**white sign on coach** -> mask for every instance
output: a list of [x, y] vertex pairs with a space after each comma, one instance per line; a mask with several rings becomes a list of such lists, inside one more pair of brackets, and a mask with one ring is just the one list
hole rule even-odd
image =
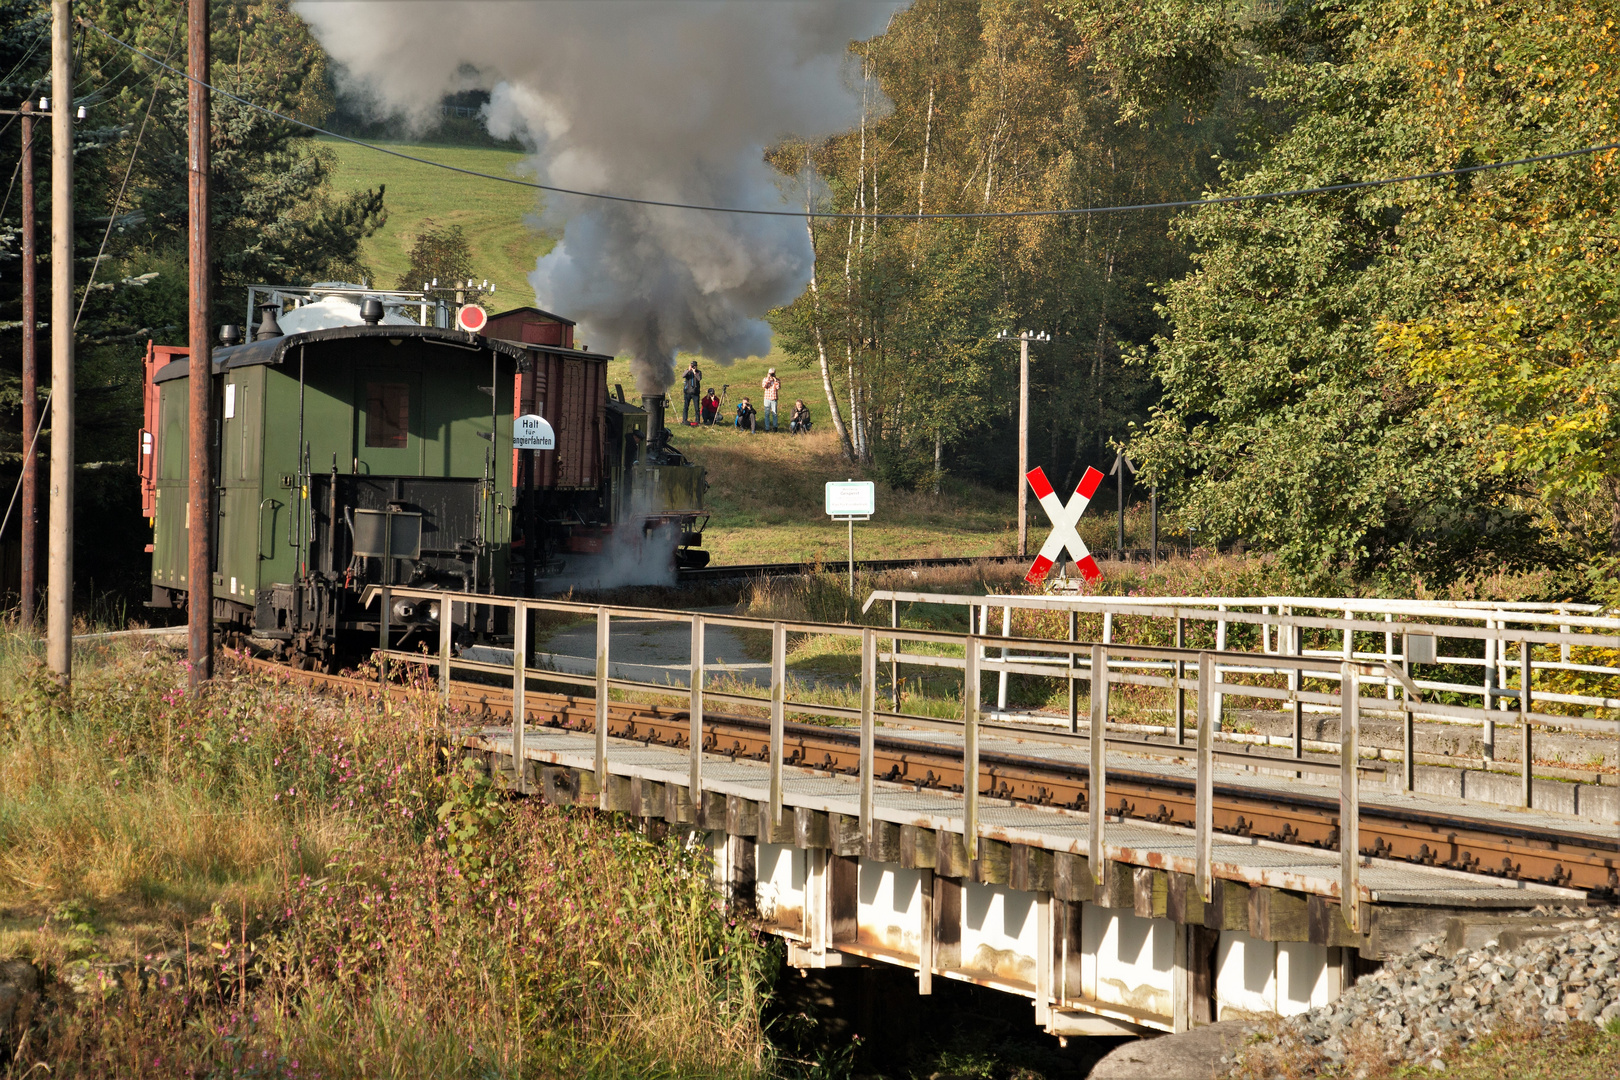
[[554, 450], [556, 446], [554, 431], [547, 421], [537, 414], [525, 414], [514, 419], [512, 442], [512, 448], [518, 450]]

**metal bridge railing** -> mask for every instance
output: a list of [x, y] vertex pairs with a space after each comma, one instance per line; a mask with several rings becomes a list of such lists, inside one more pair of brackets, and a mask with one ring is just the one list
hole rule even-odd
[[[1194, 760], [1197, 884], [1206, 903], [1212, 898], [1213, 766], [1220, 759], [1296, 773], [1338, 773], [1340, 795], [1341, 902], [1348, 925], [1360, 931], [1359, 772], [1360, 713], [1388, 702], [1360, 694], [1363, 682], [1401, 686], [1410, 784], [1412, 715], [1437, 708], [1422, 701], [1422, 689], [1400, 666], [1381, 659], [1218, 651], [1110, 642], [1062, 641], [777, 620], [372, 585], [362, 598], [379, 609], [379, 678], [386, 679], [389, 662], [436, 666], [441, 691], [448, 705], [452, 670], [497, 674], [511, 680], [512, 748], [518, 789], [527, 789], [523, 752], [530, 681], [592, 687], [595, 701], [594, 770], [603, 807], [607, 806], [609, 700], [614, 689], [685, 699], [689, 711], [689, 797], [697, 804], [703, 791], [704, 708], [709, 702], [764, 708], [769, 716], [767, 813], [774, 826], [783, 822], [784, 721], [790, 713], [859, 723], [859, 813], [862, 835], [870, 840], [874, 828], [875, 732], [878, 725], [958, 733], [962, 740], [964, 842], [976, 851], [982, 786], [979, 752], [981, 734], [1005, 734], [1026, 741], [1087, 748], [1090, 762], [1085, 799], [1090, 816], [1090, 865], [1102, 883], [1106, 861], [1108, 749]], [[1340, 751], [1336, 762], [1215, 751], [1213, 735], [1223, 696], [1270, 698], [1336, 708], [1341, 718]], [[392, 601], [406, 599], [509, 611], [513, 650], [510, 665], [459, 657], [452, 650], [453, 607], [440, 606], [437, 654], [393, 648]], [[859, 638], [860, 689], [857, 707], [789, 699], [786, 668], [788, 634]], [[614, 618], [684, 623], [690, 627], [690, 670], [686, 686], [612, 677], [611, 632]], [[1071, 705], [1070, 731], [1015, 726], [987, 716], [981, 705], [981, 680], [986, 671], [1065, 680]], [[1160, 687], [1195, 700], [1195, 745], [1186, 746], [1184, 716], [1176, 745], [1108, 735], [1110, 688], [1120, 685]], [[903, 713], [897, 692], [890, 710], [877, 708], [880, 639], [887, 639], [892, 679], [902, 662], [962, 670], [962, 718], [949, 720]], [[704, 644], [710, 626], [770, 633], [770, 682], [764, 696], [709, 689]], [[530, 667], [529, 621], [536, 611], [569, 614], [595, 620], [595, 656], [591, 675]], [[1519, 719], [1526, 742], [1535, 723], [1568, 720], [1532, 713], [1532, 695], [1520, 695]], [[1087, 683], [1091, 710], [1084, 736], [1073, 710], [1078, 683]], [[1251, 685], [1232, 679], [1278, 672], [1287, 674], [1290, 690]], [[1337, 693], [1302, 689], [1306, 678], [1337, 682]], [[1516, 631], [1533, 642], [1558, 639], [1558, 634]], [[938, 655], [902, 651], [922, 644], [946, 648]], [[1523, 782], [1528, 805], [1531, 755], [1527, 754]], [[994, 598], [955, 598], [982, 606]], [[1402, 623], [1393, 632], [1417, 632], [1417, 627]], [[1005, 651], [1006, 658], [989, 655], [992, 646]]]
[[[1190, 625], [1213, 625], [1216, 650], [1226, 657], [1231, 626], [1255, 626], [1260, 655], [1332, 657], [1344, 661], [1377, 661], [1406, 672], [1418, 690], [1479, 699], [1478, 706], [1449, 704], [1430, 697], [1414, 711], [1395, 701], [1399, 684], [1392, 677], [1377, 678], [1388, 704], [1369, 703], [1369, 710], [1480, 726], [1484, 761], [1495, 760], [1495, 723], [1526, 711], [1520, 702], [1526, 685], [1537, 702], [1596, 711], [1620, 711], [1620, 668], [1611, 663], [1580, 662], [1572, 649], [1620, 649], [1620, 618], [1602, 615], [1596, 605], [1280, 597], [1189, 598], [1181, 597], [976, 596], [881, 590], [871, 593], [863, 610], [885, 601], [891, 605], [891, 621], [897, 626], [899, 604], [922, 603], [965, 607], [969, 626], [988, 636], [990, 611], [1002, 611], [1002, 636], [1009, 636], [1012, 610], [1066, 613], [1072, 641], [1081, 615], [1102, 616], [1102, 642], [1113, 644], [1115, 618], [1134, 616], [1184, 646]], [[1281, 666], [1265, 674], [1288, 674], [1287, 692], [1253, 692], [1249, 696], [1275, 699], [1293, 707], [1293, 750], [1302, 756], [1304, 711], [1331, 704], [1301, 690], [1297, 678]], [[1532, 726], [1555, 726], [1591, 734], [1620, 735], [1620, 724], [1613, 718], [1570, 715], [1530, 709]], [[1481, 680], [1473, 685], [1412, 675], [1413, 665], [1481, 668]], [[1601, 695], [1546, 689], [1549, 676], [1572, 673], [1597, 677], [1606, 684]], [[1307, 630], [1339, 638], [1338, 649], [1305, 648]], [[1446, 643], [1481, 642], [1483, 657], [1445, 652]], [[1356, 634], [1382, 636], [1382, 650], [1357, 649]], [[1412, 759], [1409, 732], [1404, 749], [1407, 788], [1411, 788]], [[1179, 699], [1175, 711], [1178, 742], [1184, 725], [1185, 705]], [[998, 692], [998, 706], [1005, 708], [1006, 674]], [[1026, 659], [1003, 647], [1002, 655], [1010, 660]], [[1544, 688], [1533, 688], [1539, 675]], [[1556, 645], [1556, 659], [1546, 655]], [[1223, 710], [1216, 707], [1217, 727]]]

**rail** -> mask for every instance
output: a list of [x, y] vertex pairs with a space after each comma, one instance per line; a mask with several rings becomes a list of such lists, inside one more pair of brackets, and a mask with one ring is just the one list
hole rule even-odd
[[[1362, 699], [1363, 681], [1393, 682], [1402, 688], [1410, 750], [1411, 714], [1421, 701], [1421, 689], [1402, 669], [1385, 661], [1206, 650], [1109, 642], [1063, 641], [765, 619], [389, 586], [369, 586], [362, 599], [379, 610], [379, 678], [387, 679], [389, 663], [436, 666], [442, 695], [448, 703], [453, 669], [480, 672], [509, 678], [512, 698], [512, 748], [518, 789], [524, 790], [525, 701], [531, 681], [593, 687], [595, 704], [595, 772], [605, 805], [610, 749], [607, 712], [612, 691], [633, 691], [685, 699], [689, 708], [689, 793], [695, 802], [702, 794], [706, 702], [759, 707], [769, 712], [767, 812], [775, 825], [783, 821], [784, 723], [789, 714], [827, 717], [859, 723], [859, 819], [863, 838], [873, 834], [874, 752], [877, 725], [960, 733], [964, 785], [962, 834], [969, 850], [976, 850], [980, 816], [980, 736], [1004, 732], [1026, 742], [1086, 746], [1090, 757], [1087, 790], [1091, 868], [1103, 875], [1109, 748], [1195, 760], [1194, 826], [1198, 888], [1207, 901], [1211, 897], [1215, 760], [1239, 756], [1248, 764], [1339, 775], [1339, 845], [1342, 857], [1341, 901], [1350, 927], [1360, 930], [1359, 770], [1360, 713], [1379, 699]], [[1291, 758], [1220, 754], [1214, 749], [1213, 724], [1223, 695], [1286, 697], [1338, 708], [1342, 720], [1338, 763]], [[1084, 737], [1075, 718], [1069, 732], [1014, 726], [987, 718], [980, 702], [984, 672], [1024, 674], [1065, 680], [1073, 703], [1078, 682], [1089, 682], [1090, 714]], [[860, 703], [855, 707], [789, 699], [786, 674], [787, 644], [790, 633], [859, 639]], [[1157, 686], [1194, 697], [1197, 723], [1194, 748], [1108, 737], [1110, 690], [1115, 685]], [[685, 686], [612, 677], [612, 625], [615, 618], [687, 624], [690, 632], [690, 673]], [[893, 664], [925, 661], [963, 671], [962, 718], [956, 721], [911, 714], [877, 707], [879, 638], [888, 639]], [[727, 627], [770, 634], [769, 684], [765, 695], [709, 690], [704, 639], [708, 627]], [[536, 612], [562, 613], [595, 620], [595, 653], [591, 675], [530, 667], [530, 622]], [[453, 626], [477, 608], [509, 611], [512, 662], [501, 664], [454, 655]], [[401, 598], [438, 604], [438, 648], [435, 654], [394, 648], [393, 603]], [[1259, 687], [1228, 679], [1277, 671], [1289, 673], [1291, 685], [1302, 687], [1307, 678], [1336, 680], [1340, 692]], [[901, 653], [901, 646], [935, 645], [950, 651], [938, 654]], [[1524, 732], [1538, 720], [1521, 697]], [[992, 641], [1010, 653], [1005, 659], [988, 654]]]

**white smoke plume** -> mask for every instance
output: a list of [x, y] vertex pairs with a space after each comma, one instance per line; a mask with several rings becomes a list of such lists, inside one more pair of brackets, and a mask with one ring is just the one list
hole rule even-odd
[[[336, 63], [346, 90], [364, 92], [380, 109], [425, 127], [435, 121], [443, 94], [482, 85], [493, 92], [485, 123], [496, 137], [518, 137], [534, 147], [537, 178], [558, 186], [696, 204], [781, 209], [779, 178], [762, 159], [764, 148], [787, 135], [816, 138], [857, 123], [860, 104], [843, 74], [848, 44], [879, 32], [899, 3], [856, 0], [562, 0], [546, 3], [306, 2], [295, 5]], [[540, 305], [580, 321], [583, 340], [596, 350], [631, 355], [641, 392], [661, 392], [673, 382], [676, 350], [696, 351], [721, 362], [768, 352], [771, 336], [760, 316], [797, 296], [808, 281], [811, 255], [802, 220], [681, 211], [547, 194], [543, 222], [563, 237], [529, 277]]]

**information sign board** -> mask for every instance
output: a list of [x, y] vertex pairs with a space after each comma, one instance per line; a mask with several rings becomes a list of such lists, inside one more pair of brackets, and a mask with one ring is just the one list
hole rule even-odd
[[857, 518], [869, 518], [875, 511], [875, 486], [873, 482], [850, 482], [828, 482], [825, 486], [825, 512], [834, 519]]
[[518, 450], [554, 450], [556, 445], [554, 431], [547, 421], [537, 414], [526, 414], [516, 418], [513, 425], [512, 446]]

